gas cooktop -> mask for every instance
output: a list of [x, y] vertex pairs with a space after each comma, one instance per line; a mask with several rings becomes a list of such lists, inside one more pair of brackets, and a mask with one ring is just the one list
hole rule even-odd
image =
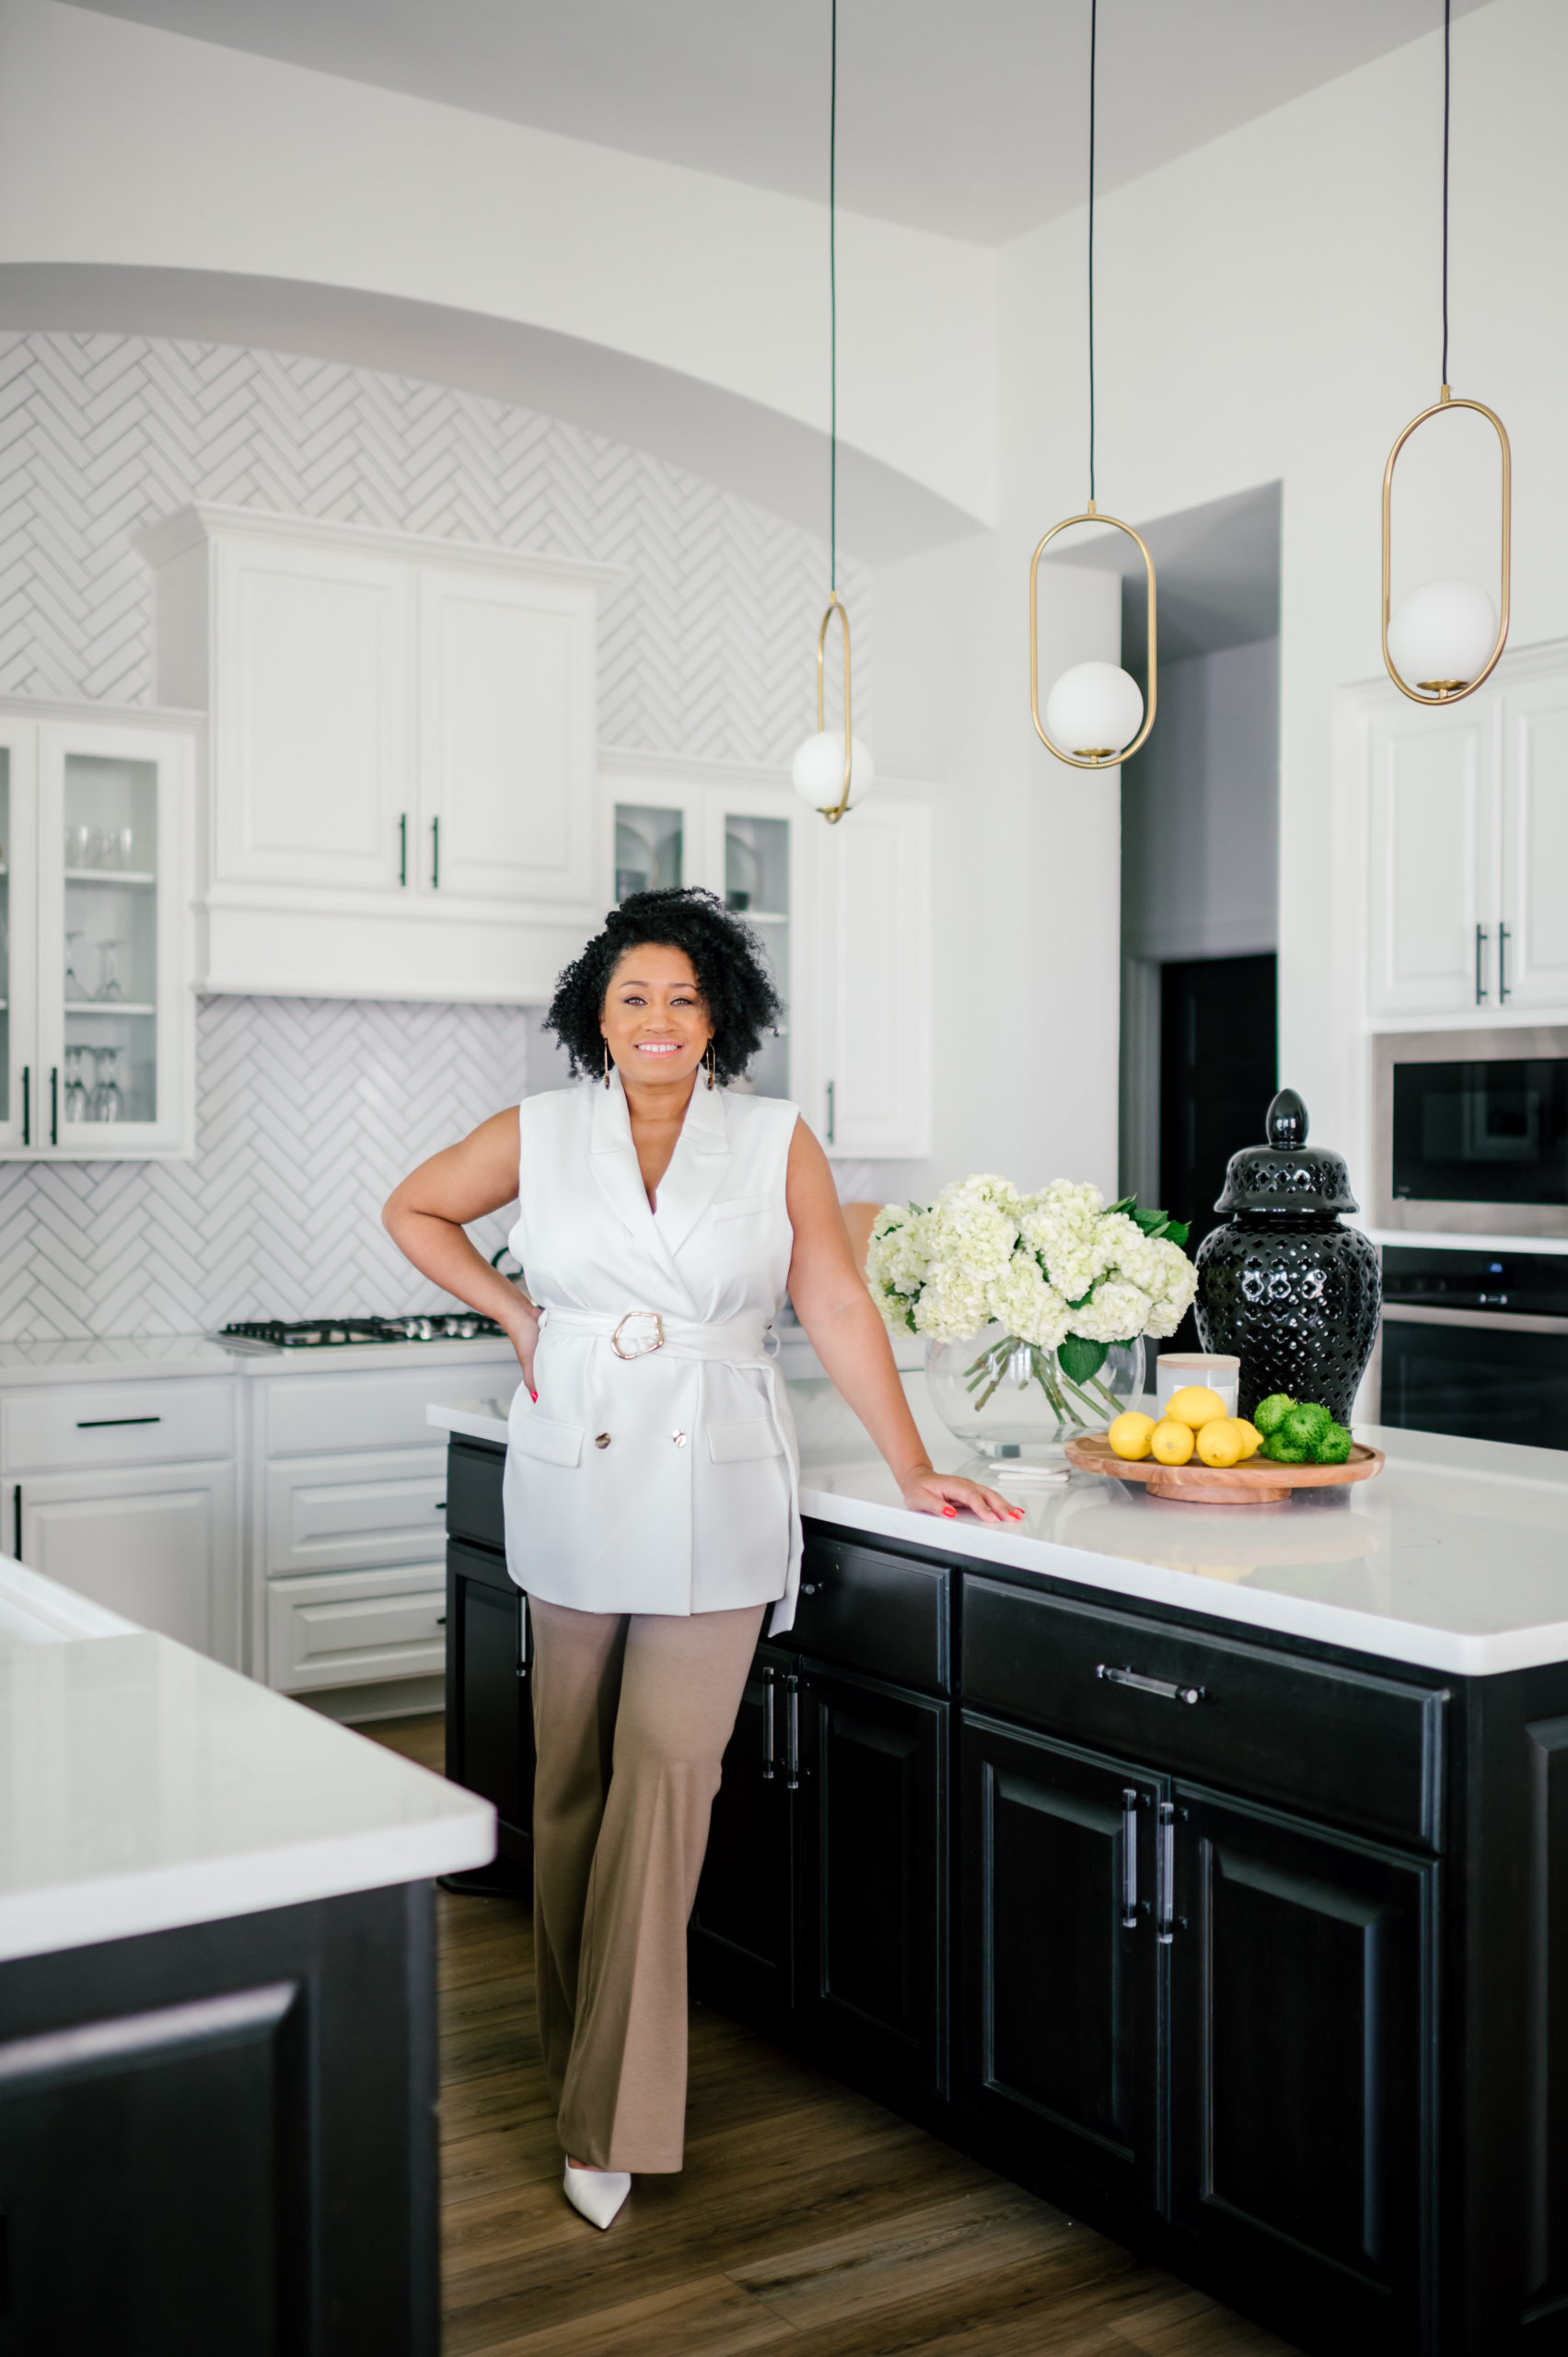
[[494, 1320], [470, 1311], [389, 1318], [310, 1318], [295, 1321], [268, 1320], [234, 1322], [225, 1326], [216, 1339], [229, 1350], [241, 1353], [343, 1346], [459, 1341], [502, 1335], [504, 1330]]

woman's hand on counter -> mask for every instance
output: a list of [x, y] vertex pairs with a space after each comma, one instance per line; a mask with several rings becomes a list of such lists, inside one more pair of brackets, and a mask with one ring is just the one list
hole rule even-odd
[[915, 1468], [900, 1480], [905, 1507], [915, 1512], [955, 1518], [960, 1509], [966, 1509], [984, 1523], [1005, 1525], [1023, 1518], [1023, 1511], [996, 1492], [963, 1477], [939, 1475], [929, 1465]]

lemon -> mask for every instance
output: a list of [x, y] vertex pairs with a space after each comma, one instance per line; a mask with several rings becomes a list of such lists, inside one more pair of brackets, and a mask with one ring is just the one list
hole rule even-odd
[[1192, 1428], [1200, 1428], [1211, 1422], [1225, 1416], [1225, 1402], [1214, 1390], [1205, 1386], [1188, 1386], [1177, 1391], [1167, 1404], [1166, 1416]]
[[1244, 1436], [1242, 1454], [1243, 1460], [1257, 1453], [1261, 1445], [1261, 1436], [1255, 1425], [1246, 1419], [1238, 1418], [1235, 1420]]
[[1203, 1464], [1216, 1468], [1227, 1468], [1238, 1463], [1249, 1448], [1245, 1429], [1237, 1419], [1223, 1418], [1209, 1421], [1198, 1430], [1196, 1440], [1197, 1454]]
[[1150, 1436], [1155, 1429], [1155, 1420], [1143, 1412], [1129, 1411], [1118, 1416], [1109, 1426], [1108, 1435], [1110, 1447], [1119, 1457], [1127, 1460], [1143, 1460], [1150, 1454]]
[[1149, 1437], [1149, 1451], [1162, 1465], [1179, 1466], [1189, 1461], [1194, 1450], [1194, 1430], [1190, 1423], [1167, 1416], [1155, 1426]]

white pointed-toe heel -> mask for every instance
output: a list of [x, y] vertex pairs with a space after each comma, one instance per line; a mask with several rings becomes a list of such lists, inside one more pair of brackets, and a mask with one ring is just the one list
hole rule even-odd
[[564, 2167], [563, 2185], [566, 2199], [577, 2212], [601, 2231], [609, 2227], [623, 2204], [631, 2189], [632, 2178], [630, 2173], [575, 2167], [568, 2158]]

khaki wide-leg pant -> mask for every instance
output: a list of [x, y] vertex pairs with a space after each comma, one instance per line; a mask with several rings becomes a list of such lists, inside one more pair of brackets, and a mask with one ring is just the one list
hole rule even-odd
[[686, 1933], [707, 1843], [711, 1808], [766, 1606], [680, 1616], [594, 1614], [530, 1599], [537, 1764], [534, 1808], [535, 1951], [540, 2039], [563, 2148], [578, 2162], [633, 2173], [676, 2172], [682, 2166], [687, 2066]]

